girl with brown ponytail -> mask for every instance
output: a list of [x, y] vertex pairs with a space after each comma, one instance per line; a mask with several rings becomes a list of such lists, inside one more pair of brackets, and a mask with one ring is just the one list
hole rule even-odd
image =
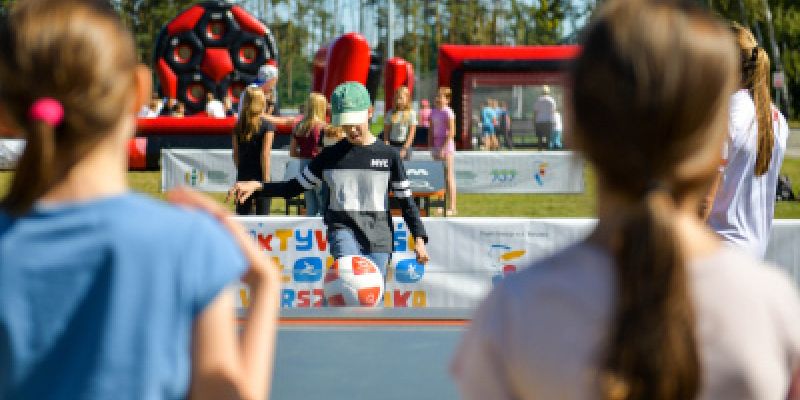
[[688, 1], [648, 0], [611, 0], [604, 2], [585, 31], [584, 47], [573, 68], [569, 113], [574, 143], [594, 166], [598, 176], [598, 225], [588, 238], [499, 283], [480, 306], [451, 367], [465, 399], [612, 399], [616, 400], [759, 399], [787, 399], [793, 374], [800, 368], [800, 298], [785, 275], [721, 244], [695, 211], [715, 175], [726, 130], [728, 101], [736, 83], [738, 57], [728, 29]]
[[[134, 42], [108, 1], [97, 0], [21, 0], [13, 3], [0, 28], [0, 125], [12, 127], [27, 139], [27, 146], [17, 166], [10, 190], [0, 204], [0, 399], [176, 399], [263, 398], [269, 390], [281, 277], [267, 256], [222, 206], [194, 192], [183, 190], [170, 193], [171, 200], [206, 212], [185, 210], [130, 192], [127, 182], [127, 144], [135, 132], [135, 114], [150, 97], [150, 71], [136, 62]], [[251, 287], [250, 313], [243, 329], [237, 329], [234, 292], [225, 288], [244, 279]]]
[[731, 27], [738, 50], [741, 74], [738, 90], [731, 96], [730, 103], [728, 135], [725, 145], [724, 160], [718, 180], [713, 187], [717, 192], [712, 191], [713, 205], [710, 209], [709, 224], [725, 241], [743, 249], [758, 258], [764, 258], [773, 221], [777, 180], [785, 152], [788, 135], [788, 125], [784, 117], [771, 103], [769, 83], [770, 62], [765, 50], [759, 46], [752, 34], [747, 28], [734, 23]]

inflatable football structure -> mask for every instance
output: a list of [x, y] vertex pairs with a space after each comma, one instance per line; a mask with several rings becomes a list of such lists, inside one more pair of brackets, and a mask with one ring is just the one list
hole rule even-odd
[[210, 92], [220, 101], [228, 94], [237, 102], [241, 90], [255, 79], [259, 67], [267, 63], [277, 64], [278, 59], [277, 48], [274, 37], [266, 25], [239, 6], [226, 1], [204, 1], [180, 13], [163, 27], [157, 39], [154, 55], [154, 67], [158, 76], [160, 96], [178, 99], [186, 105], [187, 113], [192, 114], [205, 110], [206, 94]]

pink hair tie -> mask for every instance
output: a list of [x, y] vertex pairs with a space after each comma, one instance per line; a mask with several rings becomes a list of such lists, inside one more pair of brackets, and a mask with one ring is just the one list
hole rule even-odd
[[34, 101], [29, 110], [28, 117], [31, 121], [41, 121], [53, 128], [59, 127], [64, 117], [64, 110], [62, 104], [56, 99], [48, 97], [44, 97]]

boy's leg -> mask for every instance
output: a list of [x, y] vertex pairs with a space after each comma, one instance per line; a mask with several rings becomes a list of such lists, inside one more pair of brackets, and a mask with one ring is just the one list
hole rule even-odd
[[326, 182], [322, 182], [322, 184], [314, 188], [315, 194], [317, 197], [319, 212], [320, 216], [324, 216], [328, 207], [329, 195], [330, 190]]
[[319, 211], [319, 207], [317, 194], [315, 188], [310, 189], [304, 192], [304, 198], [306, 209], [306, 216], [316, 216]]
[[364, 255], [370, 259], [374, 262], [381, 272], [382, 276], [386, 279], [386, 273], [391, 257], [391, 253], [369, 253]]
[[362, 255], [363, 252], [352, 231], [348, 229], [336, 229], [334, 230], [328, 230], [328, 240], [330, 248], [330, 254], [335, 259], [350, 255]]

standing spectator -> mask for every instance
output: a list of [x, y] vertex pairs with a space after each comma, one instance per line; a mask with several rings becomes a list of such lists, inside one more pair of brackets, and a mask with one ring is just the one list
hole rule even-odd
[[[275, 65], [268, 63], [259, 68], [256, 79], [241, 92], [239, 102], [238, 114], [241, 115], [243, 109], [242, 106], [245, 94], [248, 88], [258, 88], [262, 90], [262, 92], [268, 95], [272, 95], [277, 84], [279, 73], [278, 69]], [[273, 120], [269, 122], [275, 123]]]
[[[270, 157], [275, 128], [263, 117], [267, 104], [267, 95], [258, 87], [248, 87], [242, 99], [243, 103], [240, 108], [241, 112], [233, 131], [232, 140], [233, 159], [237, 169], [237, 181], [244, 180], [270, 181]], [[271, 199], [254, 197], [236, 205], [236, 214], [241, 215], [254, 215], [253, 208], [255, 206], [255, 215], [268, 215], [270, 210]]]
[[493, 104], [493, 99], [487, 98], [481, 111], [482, 141], [483, 149], [488, 150], [495, 150], [495, 144], [497, 141], [495, 134], [495, 127], [497, 118]]
[[764, 258], [772, 225], [778, 175], [783, 161], [788, 133], [788, 127], [785, 119], [771, 103], [769, 88], [770, 63], [766, 51], [759, 47], [751, 32], [745, 27], [734, 25], [733, 30], [740, 53], [742, 74], [740, 87], [731, 98], [729, 129], [723, 166], [720, 173], [709, 218], [709, 224], [726, 242], [744, 249], [754, 256]]
[[444, 162], [446, 191], [446, 195], [448, 203], [445, 213], [446, 216], [457, 216], [456, 199], [457, 192], [454, 167], [455, 147], [454, 139], [455, 135], [455, 114], [449, 106], [451, 93], [450, 87], [440, 87], [435, 100], [435, 108], [431, 113], [430, 121], [431, 143], [431, 154], [433, 158]]
[[170, 114], [171, 117], [180, 118], [186, 117], [185, 116], [185, 104], [179, 101], [176, 101], [174, 105]]
[[[326, 116], [328, 103], [324, 95], [316, 92], [311, 92], [304, 106], [304, 118], [295, 126], [290, 143], [290, 156], [304, 161], [300, 167], [304, 168], [319, 154], [321, 138], [326, 128]], [[304, 192], [304, 196], [306, 208], [306, 215], [311, 216], [324, 215], [323, 205], [327, 203], [324, 198], [328, 195], [327, 187], [324, 183]]]
[[223, 99], [223, 103], [226, 117], [236, 117], [239, 115], [234, 110], [233, 103], [233, 99], [231, 95], [230, 94], [226, 94], [226, 95]]
[[163, 105], [160, 110], [160, 116], [169, 116], [173, 113], [178, 102], [179, 101], [175, 98], [170, 98], [172, 97], [168, 98], [163, 101]]
[[498, 123], [498, 128], [496, 134], [502, 134], [504, 138], [505, 144], [508, 149], [513, 149], [513, 142], [511, 128], [511, 123], [510, 118], [507, 107], [507, 103], [504, 101], [499, 101], [497, 104], [496, 111]]
[[557, 106], [555, 100], [550, 94], [550, 88], [547, 84], [542, 87], [542, 93], [533, 105], [534, 110], [535, 132], [537, 138], [537, 142], [539, 150], [544, 150], [547, 139], [551, 136], [554, 120], [554, 114], [557, 110]]
[[563, 128], [563, 124], [562, 117], [560, 112], [556, 110], [553, 114], [553, 126], [550, 137], [548, 141], [549, 149], [554, 150], [558, 150], [563, 148], [562, 139]]
[[206, 114], [210, 117], [215, 118], [225, 118], [226, 116], [225, 105], [220, 101], [215, 98], [213, 93], [209, 92], [207, 94], [206, 110]]
[[238, 203], [252, 196], [294, 196], [319, 184], [324, 180], [330, 188], [329, 205], [324, 220], [327, 227], [331, 255], [337, 259], [346, 255], [364, 255], [372, 259], [385, 276], [393, 245], [393, 225], [390, 211], [387, 206], [389, 191], [400, 201], [404, 220], [415, 239], [415, 251], [419, 262], [424, 263], [428, 261], [426, 248], [427, 236], [414, 201], [402, 161], [396, 151], [379, 140], [369, 131], [368, 116], [370, 104], [369, 94], [364, 86], [356, 82], [347, 82], [338, 86], [331, 95], [332, 125], [341, 126], [346, 134], [346, 139], [324, 149], [297, 177], [285, 182], [266, 183], [258, 181], [237, 182], [229, 193]]
[[781, 271], [720, 243], [695, 212], [716, 172], [727, 123], [728, 99], [736, 84], [738, 56], [727, 28], [691, 2], [667, 2], [660, 0], [611, 0], [604, 2], [585, 31], [585, 40], [572, 72], [572, 106], [577, 146], [598, 171], [598, 223], [588, 238], [497, 284], [478, 310], [454, 361], [453, 370], [465, 399], [780, 399], [792, 398], [789, 388], [800, 379], [800, 299], [794, 286]]
[[412, 151], [417, 123], [417, 118], [416, 113], [411, 107], [411, 98], [409, 90], [406, 86], [400, 86], [395, 94], [394, 108], [386, 113], [384, 121], [383, 139], [385, 143], [397, 149], [402, 160], [410, 160], [413, 150]]
[[[268, 394], [279, 304], [280, 276], [269, 258], [221, 206], [199, 194], [182, 189], [169, 195], [172, 200], [206, 211], [212, 215], [170, 206], [130, 191], [126, 178], [127, 142], [135, 134], [135, 110], [150, 97], [151, 71], [137, 64], [135, 43], [108, 2], [81, 0], [27, 0], [14, 3], [0, 28], [0, 101], [4, 120], [10, 120], [25, 133], [27, 145], [10, 188], [0, 204], [0, 377], [0, 399], [173, 399], [255, 398]], [[249, 316], [237, 328], [234, 291], [225, 289], [241, 278], [251, 286]]]
[[417, 128], [415, 134], [415, 142], [429, 143], [429, 125], [431, 109], [429, 103], [428, 99], [421, 99], [419, 103], [420, 105], [418, 116], [418, 123]]
[[146, 106], [145, 105], [137, 116], [143, 118], [155, 118], [159, 116], [163, 105], [163, 101], [157, 97], [153, 97]]

